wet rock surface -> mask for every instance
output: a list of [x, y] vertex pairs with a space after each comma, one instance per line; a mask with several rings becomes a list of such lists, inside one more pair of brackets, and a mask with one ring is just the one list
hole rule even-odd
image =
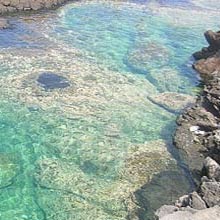
[[[199, 219], [197, 220], [211, 219], [215, 220], [220, 219], [220, 134], [220, 55], [220, 32], [207, 31], [205, 34], [206, 39], [210, 46], [194, 54], [196, 61], [193, 66], [200, 74], [203, 82], [204, 82], [204, 90], [194, 106], [188, 109], [181, 115], [177, 121], [178, 127], [174, 139], [175, 144], [180, 150], [184, 159], [187, 163], [197, 186], [197, 190], [188, 195], [184, 195], [177, 200], [173, 208], [174, 212], [170, 215], [170, 208], [166, 211], [167, 207], [163, 207], [156, 212], [156, 215], [162, 220], [170, 219], [168, 220], [177, 219], [181, 220], [188, 219]], [[176, 206], [179, 210], [175, 211]]]
[[14, 155], [6, 154], [1, 153], [0, 156], [0, 189], [10, 185], [12, 184], [19, 170], [19, 168], [16, 162]]

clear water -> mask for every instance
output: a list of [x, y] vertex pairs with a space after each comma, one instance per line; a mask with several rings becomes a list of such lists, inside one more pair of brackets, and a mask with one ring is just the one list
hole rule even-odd
[[[219, 29], [218, 22], [219, 13], [201, 1], [182, 1], [147, 1], [127, 3], [105, 2], [79, 2], [67, 5], [54, 12], [9, 18], [13, 28], [8, 30], [0, 31], [0, 208], [0, 219], [5, 220], [46, 220], [100, 219], [107, 220], [125, 219], [137, 213], [138, 208], [132, 195], [143, 186], [147, 187], [148, 198], [142, 198], [143, 206], [139, 203], [142, 208], [142, 219], [152, 219], [152, 211], [165, 202], [171, 202], [191, 188], [189, 178], [180, 166], [182, 162], [178, 158], [171, 144], [177, 113], [181, 108], [175, 111], [160, 103], [155, 97], [162, 96], [167, 92], [171, 92], [170, 102], [175, 103], [176, 94], [186, 97], [196, 96], [198, 78], [191, 68], [192, 59], [190, 55], [205, 44], [202, 34], [206, 29]], [[39, 74], [44, 72], [52, 72], [68, 78], [71, 87], [46, 91], [36, 82]], [[167, 188], [157, 178], [158, 174], [173, 189]]]

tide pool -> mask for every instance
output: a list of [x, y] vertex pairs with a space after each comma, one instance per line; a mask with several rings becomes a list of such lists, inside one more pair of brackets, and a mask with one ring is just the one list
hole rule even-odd
[[[96, 220], [153, 219], [153, 211], [164, 203], [171, 203], [179, 196], [191, 190], [193, 186], [187, 171], [187, 167], [182, 161], [172, 144], [172, 136], [175, 130], [175, 120], [183, 108], [193, 103], [198, 92], [199, 79], [191, 67], [193, 59], [190, 55], [204, 45], [202, 34], [206, 29], [218, 29], [219, 12], [207, 7], [202, 1], [180, 1], [113, 2], [109, 1], [75, 2], [62, 7], [56, 11], [9, 18], [13, 29], [0, 31], [0, 220], [84, 220], [88, 219]], [[45, 88], [40, 76], [53, 76], [54, 80], [49, 81], [49, 87]], [[59, 81], [64, 82], [66, 86], [52, 86]], [[144, 188], [144, 193], [140, 190]]]

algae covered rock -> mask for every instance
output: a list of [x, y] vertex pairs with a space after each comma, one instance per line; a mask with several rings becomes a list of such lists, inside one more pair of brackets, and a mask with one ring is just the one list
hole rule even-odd
[[161, 67], [163, 68], [151, 70], [147, 75], [148, 80], [152, 82], [157, 88], [160, 92], [178, 92], [182, 93], [184, 91], [185, 93], [185, 88], [190, 85], [189, 79], [183, 76], [182, 77], [178, 71], [178, 70], [170, 68], [171, 67]]
[[167, 64], [169, 60], [169, 52], [167, 48], [156, 42], [146, 42], [144, 43], [136, 43], [134, 49], [128, 54], [127, 61], [129, 67], [133, 69], [142, 73], [146, 73], [149, 71], [149, 67], [155, 66], [156, 68], [163, 66]]
[[0, 156], [0, 188], [6, 187], [12, 184], [19, 170], [18, 164], [16, 163], [15, 158], [14, 156], [9, 154], [5, 154], [1, 153]]

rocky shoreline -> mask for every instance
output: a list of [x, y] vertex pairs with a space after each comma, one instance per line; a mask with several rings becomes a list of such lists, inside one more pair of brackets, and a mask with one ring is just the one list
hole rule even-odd
[[197, 220], [204, 220], [209, 219], [215, 220], [220, 219], [220, 136], [220, 32], [207, 31], [205, 34], [206, 39], [209, 44], [209, 46], [194, 54], [193, 55], [196, 61], [193, 65], [193, 68], [198, 71], [204, 84], [204, 90], [194, 106], [186, 110], [177, 120], [178, 127], [175, 134], [174, 141], [175, 145], [179, 149], [191, 172], [196, 185], [197, 185], [197, 190], [187, 195], [182, 196], [176, 201], [174, 206], [168, 206], [166, 205], [157, 210], [156, 213], [160, 220], [168, 220], [177, 219], [182, 220], [186, 219]]
[[69, 0], [0, 0], [0, 15], [4, 14], [17, 12], [24, 11], [34, 11], [42, 9], [48, 9], [56, 7], [68, 1]]
[[[220, 32], [215, 33], [209, 30], [204, 34], [210, 46], [194, 54], [195, 59], [197, 60], [193, 66], [200, 74], [204, 85], [204, 90], [194, 106], [188, 109], [181, 115], [177, 121], [178, 126], [174, 140], [176, 146], [180, 151], [184, 160], [188, 165], [198, 189], [188, 195], [181, 196], [176, 202], [174, 206], [162, 206], [156, 213], [160, 220], [185, 219], [198, 219], [206, 220], [210, 219], [214, 220], [220, 219], [220, 144], [220, 60]], [[33, 11], [43, 9], [47, 9], [55, 7], [67, 2], [67, 0], [0, 0], [0, 14], [5, 14], [13, 12], [26, 11]], [[11, 27], [6, 18], [0, 18], [0, 30]]]

